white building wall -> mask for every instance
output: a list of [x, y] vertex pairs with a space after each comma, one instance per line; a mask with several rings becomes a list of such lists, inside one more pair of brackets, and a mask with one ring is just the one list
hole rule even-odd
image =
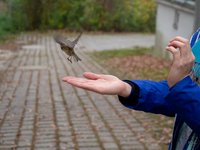
[[168, 57], [168, 53], [166, 53], [165, 48], [167, 45], [170, 39], [171, 39], [176, 36], [181, 36], [186, 38], [190, 38], [190, 37], [194, 31], [194, 25], [195, 19], [194, 10], [191, 10], [187, 8], [184, 8], [182, 7], [163, 0], [156, 0], [158, 1], [156, 25], [156, 41], [155, 45], [156, 53], [160, 55], [160, 54], [164, 56]]

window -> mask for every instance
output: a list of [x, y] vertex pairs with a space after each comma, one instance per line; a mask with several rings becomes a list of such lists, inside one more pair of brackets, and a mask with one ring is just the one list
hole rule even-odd
[[191, 9], [194, 9], [195, 5], [195, 0], [166, 0], [166, 1], [177, 4], [187, 7]]
[[182, 4], [186, 4], [193, 5], [194, 7], [195, 3], [195, 0], [170, 0], [173, 2], [177, 2]]

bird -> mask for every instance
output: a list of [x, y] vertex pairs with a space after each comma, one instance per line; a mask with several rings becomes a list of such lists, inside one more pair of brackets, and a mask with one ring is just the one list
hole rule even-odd
[[75, 45], [77, 44], [82, 34], [82, 31], [76, 38], [75, 40], [71, 41], [67, 39], [66, 39], [63, 37], [58, 35], [54, 36], [55, 43], [56, 41], [59, 45], [60, 43], [60, 47], [63, 52], [69, 56], [67, 59], [68, 59], [68, 61], [72, 63], [72, 57], [75, 61], [79, 62], [77, 61], [81, 61], [81, 60], [77, 55], [74, 50]]

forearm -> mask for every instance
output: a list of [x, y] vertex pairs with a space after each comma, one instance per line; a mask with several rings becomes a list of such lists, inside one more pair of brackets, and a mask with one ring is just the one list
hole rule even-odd
[[131, 109], [139, 110], [141, 111], [154, 113], [167, 115], [168, 116], [174, 116], [174, 112], [172, 106], [171, 106], [165, 101], [164, 97], [167, 95], [168, 91], [168, 86], [166, 81], [157, 82], [153, 81], [145, 80], [134, 80], [132, 81], [128, 81], [128, 85], [129, 83], [132, 87], [131, 93], [128, 98], [127, 96], [126, 98], [119, 96], [119, 99], [122, 104], [126, 107], [127, 107]]

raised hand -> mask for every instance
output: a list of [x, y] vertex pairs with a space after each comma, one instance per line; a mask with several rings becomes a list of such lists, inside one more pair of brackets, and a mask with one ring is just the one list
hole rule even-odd
[[173, 60], [168, 77], [168, 83], [170, 87], [171, 87], [186, 76], [190, 74], [192, 67], [194, 63], [195, 58], [193, 54], [188, 40], [178, 36], [171, 40], [166, 48], [166, 50], [170, 51], [171, 52], [173, 56]]
[[86, 78], [81, 78], [69, 76], [63, 78], [63, 81], [68, 83], [74, 86], [88, 90], [96, 92], [101, 94], [116, 95], [127, 97], [130, 95], [131, 90], [131, 86], [128, 84], [122, 81], [116, 77], [111, 75], [95, 74], [96, 73], [86, 72], [82, 75]]

